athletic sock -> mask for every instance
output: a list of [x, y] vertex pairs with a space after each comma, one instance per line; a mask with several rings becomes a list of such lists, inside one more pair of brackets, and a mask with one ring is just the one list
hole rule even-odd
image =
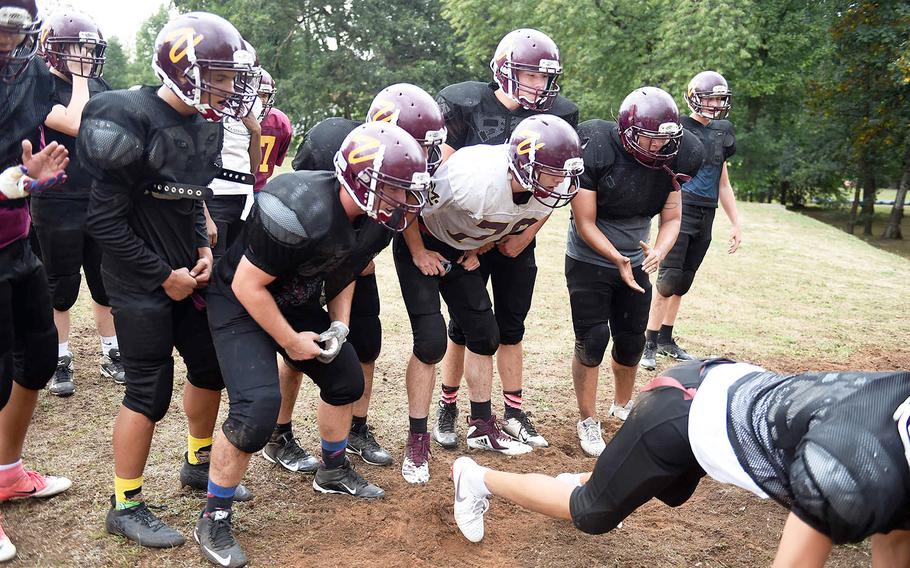
[[460, 387], [458, 386], [453, 387], [443, 384], [441, 388], [441, 395], [440, 400], [445, 404], [454, 404], [457, 400], [457, 394]]
[[10, 464], [0, 465], [0, 486], [8, 486], [12, 485], [22, 477], [26, 475], [22, 463], [21, 459], [20, 459]]
[[428, 419], [427, 417], [419, 418], [409, 417], [409, 429], [410, 433], [421, 434], [427, 433], [428, 429], [427, 423]]
[[489, 420], [492, 416], [491, 400], [488, 400], [483, 402], [476, 402], [472, 401], [470, 402], [471, 410], [471, 419], [478, 420], [476, 419]]
[[367, 417], [365, 416], [362, 417], [354, 415], [353, 417], [352, 415], [351, 431], [362, 431], [366, 426], [367, 421]]
[[667, 344], [672, 343], [673, 339], [672, 340], [673, 326], [671, 325], [662, 325], [659, 331], [658, 338], [658, 344]]
[[341, 441], [331, 442], [321, 438], [322, 461], [327, 469], [336, 469], [344, 465], [345, 461], [345, 450], [348, 439], [344, 437]]
[[142, 476], [132, 479], [124, 479], [116, 476], [114, 481], [116, 509], [119, 510], [130, 508], [138, 505], [142, 502], [137, 498], [140, 494], [142, 490], [143, 480]]
[[503, 390], [504, 404], [504, 417], [506, 418], [517, 415], [521, 412], [523, 399], [522, 398], [522, 388], [514, 391], [507, 391]]
[[203, 515], [208, 516], [217, 510], [225, 510], [230, 511], [232, 507], [232, 503], [236, 492], [237, 486], [224, 487], [216, 484], [209, 478], [207, 489], [207, 497], [206, 506]]
[[292, 434], [292, 424], [290, 421], [286, 423], [278, 423], [275, 427], [271, 436], [270, 441], [274, 442], [278, 441], [287, 434]]
[[113, 336], [101, 336], [101, 342], [102, 354], [105, 356], [109, 355], [110, 349], [119, 349], [119, 345], [116, 334]]
[[213, 439], [212, 437], [202, 438], [196, 438], [189, 434], [187, 436], [187, 446], [188, 450], [187, 455], [187, 461], [192, 465], [196, 465], [208, 462], [208, 455], [199, 456], [199, 453], [210, 454], [212, 447]]
[[72, 356], [72, 353], [70, 352], [69, 343], [70, 342], [66, 341], [58, 344], [58, 358], [66, 356]]
[[658, 330], [653, 330], [647, 329], [645, 334], [646, 338], [646, 342], [653, 345], [657, 343], [658, 337]]

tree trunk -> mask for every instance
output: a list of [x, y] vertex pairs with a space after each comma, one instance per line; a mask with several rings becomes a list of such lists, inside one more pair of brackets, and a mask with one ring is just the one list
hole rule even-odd
[[779, 197], [780, 203], [786, 207], [789, 196], [790, 180], [781, 180], [779, 187]]
[[846, 230], [850, 235], [854, 234], [855, 227], [857, 220], [857, 216], [860, 200], [860, 188], [859, 184], [854, 184], [854, 194], [850, 214], [847, 225]]
[[861, 216], [864, 225], [863, 234], [869, 236], [873, 235], [872, 226], [874, 218], [874, 204], [877, 191], [876, 180], [874, 172], [869, 172], [869, 176], [864, 179], [863, 188], [863, 201], [862, 205]]
[[904, 168], [902, 177], [890, 215], [888, 224], [886, 227], [882, 236], [883, 239], [902, 239], [901, 223], [904, 212], [904, 205], [910, 185], [910, 151], [904, 161]]

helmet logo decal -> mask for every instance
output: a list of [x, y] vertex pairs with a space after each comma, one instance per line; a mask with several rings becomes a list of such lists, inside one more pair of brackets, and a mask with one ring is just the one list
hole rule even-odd
[[377, 158], [379, 147], [380, 149], [380, 141], [373, 137], [362, 134], [356, 134], [353, 139], [357, 145], [349, 153], [347, 157], [347, 162], [351, 165], [373, 160]]
[[[190, 50], [194, 51], [195, 46], [199, 44], [205, 37], [201, 34], [197, 34], [193, 28], [188, 27], [175, 30], [166, 38], [166, 41], [173, 42], [169, 55], [171, 62], [177, 63], [185, 57]], [[179, 51], [177, 50], [182, 47]]]
[[368, 117], [370, 121], [377, 122], [388, 122], [397, 125], [400, 114], [400, 109], [396, 109], [394, 102], [386, 100], [378, 100], [373, 103], [378, 105], [378, 108], [374, 114], [370, 117]]
[[544, 142], [538, 142], [540, 137], [539, 133], [534, 131], [522, 131], [515, 134], [525, 138], [517, 146], [517, 153], [520, 155], [530, 154], [533, 161], [534, 152], [546, 146]]

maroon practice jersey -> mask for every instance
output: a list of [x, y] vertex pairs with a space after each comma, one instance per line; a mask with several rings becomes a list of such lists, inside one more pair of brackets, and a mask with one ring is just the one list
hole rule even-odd
[[290, 145], [293, 131], [289, 119], [283, 112], [276, 108], [272, 108], [261, 123], [261, 142], [262, 160], [255, 174], [254, 192], [258, 192], [266, 183], [273, 173], [275, 166], [282, 164]]

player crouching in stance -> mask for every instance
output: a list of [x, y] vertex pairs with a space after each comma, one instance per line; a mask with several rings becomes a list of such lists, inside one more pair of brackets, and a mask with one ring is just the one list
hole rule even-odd
[[251, 455], [266, 446], [276, 424], [281, 398], [276, 352], [294, 368], [308, 375], [319, 387], [318, 423], [322, 442], [322, 461], [312, 485], [319, 492], [347, 494], [363, 498], [384, 497], [383, 490], [365, 480], [352, 468], [345, 455], [354, 404], [363, 395], [364, 377], [355, 349], [347, 342], [354, 282], [363, 267], [348, 264], [352, 258], [363, 258], [365, 249], [377, 253], [388, 244], [387, 230], [402, 231], [423, 207], [430, 182], [424, 149], [404, 129], [387, 123], [371, 122], [354, 129], [345, 139], [335, 158], [336, 172], [307, 171], [284, 174], [269, 182], [259, 195], [242, 238], [232, 245], [217, 267], [208, 298], [209, 320], [230, 399], [230, 411], [214, 446], [207, 504], [194, 532], [207, 560], [223, 566], [243, 566], [247, 558], [231, 532], [231, 507], [234, 491], [246, 470]]
[[483, 515], [491, 495], [501, 496], [526, 508], [559, 519], [571, 520], [579, 530], [592, 534], [607, 533], [643, 504], [655, 497], [674, 508], [688, 501], [705, 473], [721, 483], [733, 484], [764, 498], [770, 497], [790, 510], [777, 553], [774, 566], [822, 567], [833, 545], [860, 541], [872, 535], [873, 566], [910, 566], [910, 532], [901, 529], [910, 528], [910, 372], [834, 372], [782, 376], [752, 365], [720, 359], [685, 363], [672, 368], [645, 387], [629, 417], [604, 450], [591, 474], [563, 474], [555, 478], [537, 474], [513, 474], [482, 468], [467, 457], [458, 458], [453, 466], [456, 523], [467, 538], [477, 543], [484, 535]]
[[467, 446], [515, 455], [531, 452], [531, 447], [504, 434], [491, 410], [492, 358], [499, 345], [499, 330], [476, 256], [503, 238], [521, 231], [549, 216], [554, 208], [569, 204], [577, 191], [577, 178], [583, 171], [580, 140], [570, 125], [554, 115], [537, 115], [521, 121], [507, 144], [468, 146], [457, 151], [439, 168], [428, 202], [418, 222], [394, 240], [393, 248], [395, 264], [413, 335], [413, 352], [406, 371], [410, 429], [401, 472], [408, 483], [426, 483], [430, 477], [428, 464], [430, 436], [427, 431], [427, 418], [433, 390], [435, 365], [445, 356], [447, 336], [439, 298], [445, 299], [451, 317], [463, 331], [466, 339], [465, 375], [470, 389], [471, 414], [468, 419]]

